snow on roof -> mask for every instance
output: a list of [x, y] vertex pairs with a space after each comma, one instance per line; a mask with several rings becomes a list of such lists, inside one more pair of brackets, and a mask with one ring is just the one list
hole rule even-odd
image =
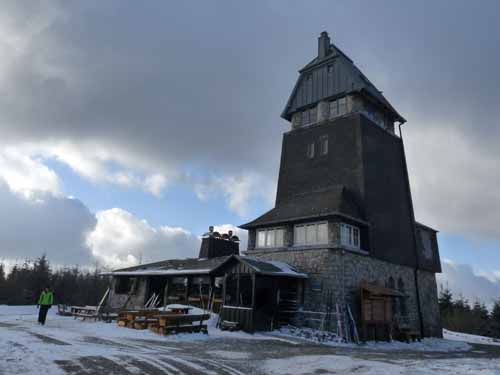
[[246, 263], [253, 268], [257, 272], [264, 275], [285, 276], [301, 278], [307, 278], [306, 274], [298, 272], [286, 263], [279, 261], [266, 261], [251, 257], [247, 256], [241, 256], [237, 258]]
[[143, 269], [145, 270], [125, 271], [118, 271], [103, 273], [103, 275], [124, 276], [144, 276], [165, 275], [174, 275], [197, 274], [208, 274], [212, 269]]

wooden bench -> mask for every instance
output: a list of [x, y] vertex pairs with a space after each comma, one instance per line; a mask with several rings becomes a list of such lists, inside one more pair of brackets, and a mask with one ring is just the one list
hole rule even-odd
[[138, 329], [144, 329], [148, 328], [148, 324], [157, 322], [157, 318], [152, 318], [160, 312], [157, 310], [124, 310], [118, 312], [117, 318], [117, 322], [118, 326], [131, 328]]
[[88, 319], [92, 319], [97, 320], [98, 316], [97, 311], [97, 307], [93, 306], [71, 306], [71, 314], [75, 319], [79, 317], [84, 319], [82, 320]]
[[[158, 325], [153, 324], [149, 327], [152, 331], [163, 334], [179, 333], [190, 332], [188, 333], [199, 332], [208, 333], [207, 325], [203, 323], [210, 318], [209, 314], [162, 314], [153, 317], [158, 319]], [[199, 324], [194, 324], [195, 322], [199, 322]]]
[[58, 304], [57, 307], [58, 307], [58, 311], [57, 314], [61, 316], [72, 316], [72, 314], [70, 306], [62, 304]]

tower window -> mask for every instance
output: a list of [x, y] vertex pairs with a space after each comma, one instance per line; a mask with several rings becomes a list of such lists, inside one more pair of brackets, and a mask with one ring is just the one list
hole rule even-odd
[[301, 112], [301, 116], [302, 114], [302, 126], [305, 126], [313, 124], [317, 122], [317, 107], [314, 107]]
[[346, 114], [347, 112], [347, 98], [345, 97], [338, 99], [338, 115], [341, 116]]
[[327, 155], [328, 153], [328, 135], [324, 135], [320, 137], [320, 154], [323, 155]]
[[273, 228], [269, 229], [263, 229], [257, 231], [257, 248], [267, 248], [280, 247], [284, 246], [284, 228]]
[[330, 117], [333, 118], [338, 116], [338, 101], [336, 100], [330, 102], [330, 107], [329, 109]]
[[341, 223], [340, 226], [341, 231], [340, 240], [341, 244], [345, 246], [354, 248], [359, 249], [360, 247], [360, 233], [359, 228], [345, 223]]
[[315, 154], [315, 144], [316, 143], [312, 142], [307, 145], [307, 157], [310, 159], [314, 158]]
[[320, 222], [318, 223], [309, 223], [307, 224], [295, 225], [294, 230], [294, 245], [307, 245], [328, 244], [328, 222]]

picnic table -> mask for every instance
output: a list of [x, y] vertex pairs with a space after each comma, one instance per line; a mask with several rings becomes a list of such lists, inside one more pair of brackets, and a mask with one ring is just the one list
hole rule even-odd
[[[123, 327], [134, 328], [136, 327], [135, 322], [140, 323], [145, 322], [149, 319], [151, 319], [153, 315], [159, 314], [159, 311], [155, 309], [156, 310], [125, 310], [119, 312], [117, 321], [118, 325]], [[138, 329], [142, 328], [142, 326], [137, 325]]]
[[169, 311], [175, 314], [188, 314], [191, 309], [192, 311], [193, 307], [188, 306], [179, 304], [173, 304], [171, 305], [166, 306], [167, 311]]
[[[184, 314], [173, 313], [169, 314], [160, 314], [153, 317], [157, 319], [157, 323], [152, 323], [149, 328], [153, 331], [160, 334], [179, 333], [186, 332], [184, 333], [201, 332], [208, 333], [207, 325], [203, 323], [210, 318], [210, 314]], [[195, 324], [197, 322], [200, 324]]]
[[79, 317], [83, 318], [83, 320], [90, 318], [97, 320], [98, 316], [97, 311], [97, 307], [95, 306], [71, 306], [71, 314], [75, 319]]

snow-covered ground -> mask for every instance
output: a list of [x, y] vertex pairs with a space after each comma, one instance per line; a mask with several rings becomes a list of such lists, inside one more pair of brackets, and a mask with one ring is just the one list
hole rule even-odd
[[481, 338], [445, 332], [447, 339], [451, 336], [452, 340], [433, 339], [414, 344], [394, 343], [371, 343], [361, 346], [332, 343], [321, 345], [286, 333], [260, 334], [253, 335], [236, 332], [223, 332], [215, 328], [215, 318], [209, 322], [209, 334], [189, 334], [170, 336], [159, 336], [146, 330], [142, 331], [116, 327], [115, 323], [85, 322], [68, 317], [57, 316], [54, 309], [50, 310], [46, 326], [40, 326], [36, 323], [37, 311], [34, 306], [0, 306], [0, 375], [41, 374], [67, 374], [71, 375], [96, 374], [229, 374], [233, 375], [252, 374], [288, 374], [292, 375], [353, 373], [369, 375], [378, 374], [415, 374], [419, 375], [440, 374], [465, 374], [500, 375], [500, 350], [487, 350], [459, 342], [460, 337], [467, 341], [486, 343]]
[[[360, 346], [364, 349], [373, 350], [396, 351], [410, 351], [433, 352], [450, 352], [467, 351], [472, 348], [467, 342], [472, 342], [466, 340], [456, 340], [432, 338], [425, 338], [419, 342], [407, 343], [397, 341], [387, 342], [369, 342]], [[354, 348], [359, 346], [355, 344], [347, 344], [340, 341], [333, 335], [323, 335], [323, 332], [319, 332], [315, 330], [304, 328], [298, 329], [294, 327], [283, 327], [276, 334], [284, 337], [298, 337], [313, 342], [335, 347]], [[473, 341], [472, 343], [480, 343]]]
[[500, 346], [500, 340], [488, 337], [481, 336], [469, 334], [450, 331], [446, 329], [443, 329], [443, 336], [445, 339], [460, 342], [465, 342], [473, 344], [492, 345], [496, 346]]

